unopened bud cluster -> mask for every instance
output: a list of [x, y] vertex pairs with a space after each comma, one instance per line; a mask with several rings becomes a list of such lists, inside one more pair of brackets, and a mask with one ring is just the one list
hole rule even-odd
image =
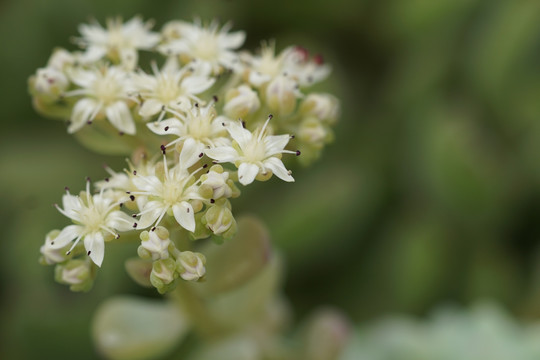
[[[110, 19], [104, 28], [97, 23], [80, 25], [79, 51], [55, 50], [45, 67], [38, 69], [29, 81], [34, 107], [45, 116], [66, 121], [67, 131], [97, 151], [131, 154], [132, 159], [124, 171], [107, 170], [109, 177], [92, 185], [88, 179], [85, 191], [75, 196], [68, 189], [57, 209], [74, 223], [49, 233], [41, 250], [43, 263], [57, 266], [57, 281], [71, 285], [72, 290], [88, 290], [104, 258], [105, 243], [117, 239], [125, 232], [139, 232], [138, 256], [152, 263], [150, 281], [161, 293], [170, 290], [178, 277], [189, 281], [200, 280], [205, 274], [205, 256], [187, 249], [180, 238], [195, 240], [210, 238], [219, 243], [234, 237], [237, 227], [230, 200], [240, 195], [239, 184], [246, 186], [256, 181], [265, 181], [274, 176], [289, 183], [295, 180], [282, 161], [282, 154], [303, 155], [297, 158], [305, 164], [316, 158], [325, 144], [332, 139], [332, 127], [339, 115], [339, 103], [331, 94], [309, 92], [309, 87], [329, 76], [330, 67], [322, 62], [322, 56], [311, 56], [304, 48], [293, 46], [276, 53], [274, 43], [264, 43], [256, 54], [238, 50], [246, 39], [243, 31], [230, 32], [229, 24], [174, 21], [167, 23], [159, 33], [151, 30], [152, 24], [136, 17], [124, 23], [119, 19]], [[148, 63], [139, 62], [140, 50], [156, 56]]]

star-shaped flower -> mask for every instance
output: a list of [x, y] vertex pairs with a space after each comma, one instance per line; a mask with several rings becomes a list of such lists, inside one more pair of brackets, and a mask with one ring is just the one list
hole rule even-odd
[[118, 67], [109, 67], [95, 68], [91, 70], [76, 69], [70, 72], [71, 81], [81, 88], [66, 93], [65, 96], [83, 96], [74, 106], [71, 117], [71, 122], [68, 128], [68, 133], [73, 133], [79, 130], [86, 124], [91, 123], [97, 117], [106, 117], [113, 126], [121, 132], [132, 135], [136, 132], [135, 124], [132, 117], [128, 104], [131, 101], [128, 96], [129, 83], [128, 74]]
[[135, 195], [142, 195], [136, 199], [139, 203], [140, 213], [135, 215], [140, 217], [139, 221], [132, 225], [135, 227], [146, 228], [153, 224], [157, 226], [168, 212], [171, 211], [178, 224], [187, 230], [192, 232], [195, 231], [195, 225], [194, 210], [190, 200], [205, 200], [199, 195], [198, 186], [193, 180], [196, 171], [190, 174], [188, 168], [195, 164], [199, 159], [199, 155], [196, 151], [196, 142], [192, 139], [187, 139], [184, 143], [179, 159], [179, 163], [175, 166], [169, 169], [167, 163], [167, 159], [164, 154], [164, 174], [161, 178], [155, 175], [137, 175], [132, 180], [138, 190], [129, 193]]
[[220, 29], [217, 21], [211, 22], [209, 26], [203, 26], [199, 20], [196, 20], [194, 24], [178, 22], [176, 28], [179, 36], [180, 37], [158, 47], [161, 52], [168, 55], [179, 55], [194, 59], [210, 64], [214, 74], [220, 73], [224, 67], [231, 69], [239, 65], [238, 56], [234, 51], [244, 43], [245, 37], [245, 33], [240, 31], [228, 33], [232, 26], [229, 22]]
[[128, 215], [119, 210], [119, 204], [108, 197], [106, 193], [102, 190], [99, 194], [91, 195], [90, 190], [90, 181], [87, 181], [86, 192], [84, 199], [79, 196], [71, 195], [68, 189], [62, 199], [63, 208], [55, 205], [61, 213], [72, 220], [76, 224], [66, 226], [50, 243], [49, 247], [58, 249], [64, 247], [75, 239], [68, 253], [82, 240], [89, 256], [96, 265], [101, 266], [104, 256], [104, 246], [105, 238], [111, 235], [115, 238], [119, 237], [118, 231], [127, 231], [131, 229], [132, 222]]
[[113, 61], [122, 63], [129, 69], [135, 68], [138, 60], [138, 56], [137, 49], [148, 50], [154, 47], [160, 41], [160, 35], [149, 30], [152, 26], [152, 22], [143, 22], [140, 17], [135, 17], [123, 24], [121, 18], [107, 19], [106, 28], [104, 28], [97, 22], [90, 24], [82, 24], [79, 28], [82, 38], [78, 39], [80, 45], [87, 48], [81, 59], [86, 62], [94, 62], [106, 56]]
[[159, 120], [164, 116], [166, 111], [172, 112], [183, 111], [191, 107], [192, 102], [201, 102], [202, 100], [195, 96], [210, 88], [215, 82], [214, 78], [209, 77], [209, 66], [202, 63], [192, 63], [184, 67], [180, 68], [177, 62], [174, 58], [170, 58], [160, 71], [156, 64], [152, 63], [153, 76], [142, 72], [142, 71], [133, 75], [133, 92], [137, 94], [143, 101], [139, 113], [142, 117], [151, 117], [161, 112]]
[[278, 156], [283, 153], [290, 153], [300, 155], [299, 151], [283, 150], [289, 141], [291, 135], [266, 135], [265, 131], [272, 116], [269, 116], [262, 128], [259, 128], [253, 133], [243, 127], [241, 122], [231, 122], [226, 127], [233, 140], [232, 146], [220, 146], [206, 150], [206, 155], [218, 162], [227, 162], [234, 163], [238, 168], [238, 179], [244, 186], [252, 183], [258, 174], [265, 175], [270, 171], [284, 181], [290, 182], [295, 181]]
[[214, 107], [214, 102], [210, 102], [207, 106], [201, 107], [197, 103], [183, 114], [179, 113], [177, 115], [180, 119], [174, 118], [148, 123], [147, 126], [151, 131], [159, 135], [174, 135], [179, 137], [165, 146], [168, 147], [187, 139], [194, 139], [196, 146], [195, 151], [199, 154], [204, 153], [208, 147], [214, 147], [220, 145], [225, 145], [229, 143], [226, 132], [222, 124], [230, 122], [230, 120], [223, 116], [218, 116]]

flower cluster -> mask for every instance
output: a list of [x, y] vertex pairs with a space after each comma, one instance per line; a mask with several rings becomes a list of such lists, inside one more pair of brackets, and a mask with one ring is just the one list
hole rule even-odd
[[[298, 159], [305, 164], [314, 160], [332, 137], [331, 127], [339, 116], [339, 102], [330, 94], [309, 92], [310, 86], [326, 78], [331, 70], [318, 55], [312, 57], [303, 47], [289, 47], [276, 54], [274, 43], [264, 43], [257, 54], [238, 51], [246, 38], [243, 31], [231, 32], [228, 24], [174, 21], [165, 25], [160, 32], [151, 31], [152, 24], [136, 17], [124, 23], [119, 19], [110, 19], [104, 28], [98, 23], [80, 25], [79, 51], [55, 50], [46, 65], [28, 80], [35, 108], [45, 116], [66, 120], [68, 133], [75, 135], [86, 145], [98, 151], [132, 154], [127, 170], [118, 172], [106, 167], [110, 177], [91, 186], [89, 179], [85, 191], [76, 196], [67, 191], [58, 210], [74, 223], [49, 233], [41, 250], [43, 264], [57, 264], [57, 279], [75, 290], [88, 290], [104, 258], [105, 243], [117, 239], [125, 232], [128, 238], [138, 231], [141, 242], [138, 256], [149, 263], [150, 281], [161, 293], [172, 289], [177, 278], [199, 281], [205, 274], [205, 255], [189, 251], [191, 240], [211, 238], [219, 243], [234, 236], [237, 228], [230, 200], [240, 195], [238, 183], [243, 186], [270, 179], [273, 175], [287, 182], [295, 181], [282, 159], [283, 154], [302, 155]], [[140, 62], [139, 51], [146, 51], [157, 57], [146, 63]]]

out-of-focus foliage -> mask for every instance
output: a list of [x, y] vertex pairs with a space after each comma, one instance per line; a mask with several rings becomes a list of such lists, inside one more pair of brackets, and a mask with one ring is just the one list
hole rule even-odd
[[336, 129], [335, 142], [309, 170], [295, 169], [296, 182], [291, 188], [274, 180], [272, 190], [262, 193], [252, 186], [244, 191], [245, 203], [234, 203], [235, 209], [257, 213], [268, 225], [276, 247], [281, 249], [287, 264], [285, 291], [299, 320], [320, 303], [340, 306], [357, 324], [398, 310], [420, 315], [448, 298], [466, 304], [480, 297], [493, 297], [521, 318], [532, 319], [540, 315], [540, 288], [538, 248], [540, 228], [540, 2], [503, 0], [423, 0], [249, 1], [245, 0], [159, 1], [5, 0], [0, 6], [1, 80], [0, 163], [0, 215], [2, 219], [2, 250], [0, 254], [0, 358], [33, 359], [47, 357], [89, 359], [96, 358], [88, 331], [93, 310], [108, 296], [126, 293], [154, 296], [154, 292], [139, 289], [125, 273], [121, 263], [125, 253], [136, 251], [124, 243], [109, 247], [107, 255], [120, 261], [107, 261], [91, 294], [73, 294], [52, 281], [52, 275], [36, 263], [45, 232], [64, 223], [62, 217], [49, 205], [60, 200], [65, 185], [77, 190], [81, 179], [88, 175], [96, 179], [106, 176], [102, 168], [87, 166], [104, 162], [121, 169], [124, 159], [92, 155], [67, 134], [62, 123], [42, 119], [31, 107], [25, 79], [46, 62], [53, 46], [71, 47], [66, 35], [76, 33], [76, 25], [93, 17], [101, 21], [107, 16], [121, 14], [126, 20], [136, 13], [162, 24], [172, 18], [233, 19], [235, 28], [247, 30], [247, 48], [257, 48], [259, 39], [276, 38], [278, 49], [293, 42], [324, 55], [335, 71], [326, 85], [342, 100], [343, 113]]
[[452, 359], [467, 360], [482, 359], [503, 360], [510, 359], [531, 360], [540, 358], [540, 327], [538, 323], [525, 326], [516, 323], [510, 316], [493, 304], [477, 304], [471, 311], [465, 311], [452, 308], [441, 308], [435, 311], [429, 319], [423, 322], [407, 317], [389, 317], [369, 326], [365, 326], [357, 335], [356, 339], [350, 342], [341, 360], [381, 360], [385, 359], [400, 360], [433, 360]]

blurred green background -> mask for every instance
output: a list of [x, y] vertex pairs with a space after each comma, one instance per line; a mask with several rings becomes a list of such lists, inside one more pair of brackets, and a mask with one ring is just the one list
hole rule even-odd
[[65, 219], [50, 204], [60, 201], [64, 186], [81, 190], [85, 177], [104, 178], [103, 162], [121, 170], [125, 159], [93, 154], [68, 136], [62, 123], [43, 119], [32, 108], [25, 81], [39, 67], [44, 66], [54, 46], [75, 49], [69, 39], [77, 34], [77, 25], [94, 17], [102, 22], [108, 16], [122, 15], [126, 19], [136, 14], [155, 19], [157, 30], [169, 19], [218, 18], [248, 32], [245, 48], [254, 50], [264, 39], [276, 38], [278, 49], [296, 43], [324, 56], [335, 70], [324, 86], [342, 100], [342, 117], [336, 129], [336, 140], [312, 167], [295, 169], [295, 185], [274, 181], [249, 187], [233, 206], [236, 212], [256, 212], [270, 227], [276, 246], [282, 250], [288, 263], [285, 288], [298, 320], [323, 303], [340, 307], [357, 325], [396, 311], [422, 316], [437, 304], [451, 302], [467, 305], [479, 298], [495, 299], [517, 316], [526, 320], [540, 317], [540, 220], [540, 2], [523, 0], [333, 0], [275, 0], [123, 1], [43, 0], [5, 0], [0, 3], [0, 108], [0, 218], [2, 222], [0, 261], [0, 359], [72, 358], [95, 359], [88, 329], [93, 310], [108, 296], [130, 293], [156, 297], [153, 291], [138, 288], [126, 275], [121, 260], [135, 253], [136, 246], [121, 243], [108, 245], [106, 259], [90, 294], [70, 293], [67, 287], [54, 283], [52, 270], [36, 263], [47, 231], [65, 226]]

